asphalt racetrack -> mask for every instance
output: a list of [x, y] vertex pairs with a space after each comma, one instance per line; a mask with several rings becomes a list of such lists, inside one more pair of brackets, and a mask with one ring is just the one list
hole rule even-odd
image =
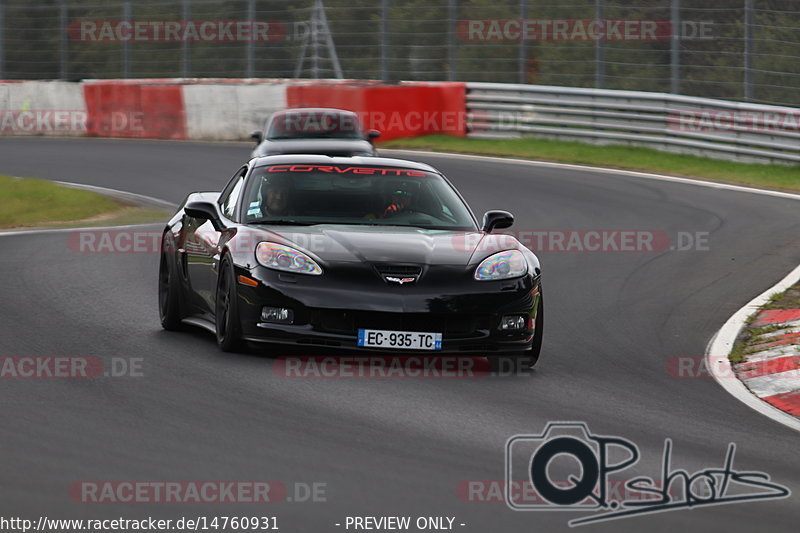
[[[795, 200], [610, 174], [434, 156], [407, 156], [437, 166], [453, 181], [479, 216], [488, 209], [507, 209], [516, 215], [514, 230], [580, 231], [629, 230], [663, 232], [675, 247], [679, 233], [707, 236], [706, 245], [686, 250], [633, 251], [540, 251], [547, 306], [544, 348], [536, 370], [526, 375], [455, 379], [287, 379], [273, 369], [274, 360], [259, 354], [223, 355], [207, 331], [164, 332], [159, 325], [156, 298], [157, 254], [80, 254], [68, 246], [68, 232], [0, 237], [0, 356], [84, 356], [141, 360], [141, 375], [90, 379], [0, 379], [0, 515], [33, 518], [124, 518], [200, 516], [276, 516], [284, 532], [345, 531], [346, 516], [451, 516], [455, 530], [481, 532], [549, 532], [569, 529], [566, 522], [592, 513], [548, 511], [520, 512], [462, 489], [473, 481], [503, 485], [505, 441], [516, 434], [540, 434], [549, 421], [582, 421], [596, 434], [623, 437], [639, 446], [641, 460], [616, 478], [661, 477], [665, 439], [672, 439], [671, 467], [692, 473], [723, 468], [729, 443], [736, 443], [734, 470], [766, 473], [793, 492], [789, 498], [683, 509], [584, 526], [589, 531], [773, 531], [796, 531], [800, 515], [800, 465], [797, 433], [741, 404], [709, 377], [676, 377], [672, 366], [678, 357], [700, 359], [710, 338], [737, 309], [780, 279], [800, 262], [800, 211]], [[130, 191], [178, 203], [192, 190], [219, 190], [248, 156], [251, 145], [90, 139], [0, 138], [0, 173], [77, 182]], [[77, 502], [69, 493], [76, 482], [99, 481], [275, 480], [287, 487], [292, 500], [271, 504], [92, 504]], [[316, 483], [325, 491], [312, 503], [293, 491]]]

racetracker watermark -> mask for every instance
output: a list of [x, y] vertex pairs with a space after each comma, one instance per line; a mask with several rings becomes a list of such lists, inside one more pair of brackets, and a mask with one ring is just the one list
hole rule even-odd
[[174, 504], [197, 503], [209, 504], [232, 503], [252, 503], [265, 504], [285, 501], [287, 493], [286, 487], [281, 483], [273, 481], [79, 481], [70, 486], [70, 497], [74, 502], [86, 504], [121, 503], [143, 503], [152, 504], [161, 503]]
[[395, 111], [391, 112], [375, 111], [355, 112], [351, 115], [338, 112], [312, 112], [300, 110], [287, 113], [281, 116], [281, 129], [287, 133], [317, 133], [329, 131], [346, 132], [357, 132], [360, 124], [381, 131], [428, 131], [435, 132], [461, 129], [466, 122], [468, 115], [465, 111], [409, 111], [405, 112]]
[[283, 22], [274, 20], [245, 21], [241, 20], [77, 20], [70, 23], [68, 27], [69, 38], [74, 41], [85, 42], [218, 42], [262, 42], [269, 43], [283, 41], [286, 37], [286, 29]]
[[102, 123], [96, 124], [90, 123], [88, 112], [81, 110], [41, 110], [30, 109], [26, 110], [0, 110], [0, 134], [16, 135], [35, 134], [67, 134], [71, 133], [85, 134], [91, 126], [93, 131], [98, 134], [106, 134], [140, 132], [144, 132], [144, 112], [113, 111], [104, 116]]
[[459, 21], [456, 27], [457, 37], [463, 41], [483, 42], [556, 41], [665, 41], [673, 36], [672, 24], [668, 20], [650, 19], [468, 19]]
[[[673, 378], [686, 379], [747, 379], [768, 376], [775, 380], [800, 378], [800, 355], [790, 355], [752, 362], [744, 362], [733, 365], [727, 363], [729, 357], [725, 356], [707, 358], [703, 356], [687, 356], [671, 356], [666, 363], [667, 374]], [[713, 362], [710, 369], [708, 362], [709, 358]]]
[[0, 361], [0, 379], [63, 379], [68, 378], [89, 379], [105, 377], [143, 377], [143, 358], [134, 358], [112, 357], [107, 359], [93, 356], [1, 356]]
[[[456, 496], [462, 501], [474, 503], [503, 503], [507, 502], [505, 488], [509, 489], [508, 498], [512, 501], [520, 503], [546, 505], [547, 501], [539, 494], [531, 481], [527, 480], [511, 480], [508, 484], [503, 480], [463, 480], [456, 486]], [[659, 496], [633, 490], [627, 485], [630, 480], [614, 479], [607, 479], [608, 497], [617, 500], [653, 500]], [[563, 489], [567, 489], [572, 485], [572, 481], [566, 480], [554, 480], [553, 484]], [[592, 500], [587, 498], [586, 504]]]
[[[126, 229], [122, 230], [86, 229], [69, 232], [67, 238], [67, 249], [73, 253], [90, 254], [155, 254], [162, 250], [162, 231]], [[203, 255], [216, 252], [220, 234], [212, 229], [199, 229], [193, 232], [173, 234], [171, 238], [174, 242], [181, 242], [186, 253]], [[290, 234], [291, 245], [313, 252], [325, 252], [326, 242], [324, 235]], [[254, 253], [257, 245], [266, 239], [262, 235], [252, 234], [238, 235], [235, 240], [227, 242], [227, 246], [231, 251], [243, 253]]]
[[768, 132], [785, 132], [796, 133], [800, 132], [800, 111], [790, 110], [778, 112], [737, 111], [721, 110], [672, 110], [668, 116], [669, 129], [674, 131], [703, 132], [756, 132], [761, 133]]
[[[669, 251], [689, 252], [704, 252], [709, 250], [709, 232], [695, 232], [683, 231], [673, 234], [660, 230], [538, 230], [533, 229], [507, 231], [500, 233], [486, 234], [475, 232], [458, 232], [449, 237], [451, 249], [462, 252], [471, 251], [486, 253], [503, 251], [516, 248], [519, 243], [535, 252], [626, 253], [653, 253]], [[87, 229], [68, 232], [67, 247], [72, 253], [93, 254], [142, 254], [157, 253], [161, 252], [162, 232], [150, 230], [122, 230]], [[172, 235], [171, 240], [182, 243], [182, 247], [187, 253], [205, 255], [216, 253], [221, 234], [210, 228], [206, 229], [201, 228], [192, 233]], [[323, 235], [285, 232], [286, 241], [281, 243], [313, 253], [340, 250], [338, 243], [333, 243]], [[227, 242], [226, 246], [234, 252], [253, 253], [257, 245], [265, 239], [262, 235], [247, 233]], [[301, 171], [313, 171], [308, 165], [302, 165]]]
[[[592, 512], [590, 516], [571, 520], [568, 525], [573, 526], [662, 512], [749, 501], [787, 498], [792, 494], [789, 488], [771, 481], [770, 474], [758, 471], [739, 471], [734, 468], [736, 445], [730, 442], [721, 464], [692, 473], [674, 466], [672, 441], [665, 438], [660, 470], [661, 480], [640, 474], [624, 483], [624, 491], [615, 495], [610, 475], [636, 466], [641, 456], [640, 448], [631, 441], [622, 437], [592, 434], [585, 422], [549, 422], [541, 434], [514, 435], [506, 442], [504, 491], [506, 504], [516, 511], [544, 511], [563, 510]], [[534, 502], [513, 485], [519, 480], [531, 483], [537, 495]], [[568, 487], [558, 480], [567, 478]]]
[[518, 242], [536, 253], [541, 252], [625, 253], [648, 253], [670, 251], [709, 251], [709, 232], [678, 232], [673, 235], [663, 230], [616, 230], [608, 229], [586, 230], [549, 230], [523, 229], [494, 234], [463, 233], [452, 236], [452, 247], [457, 250], [475, 250], [481, 252], [503, 251], [514, 248]]
[[713, 40], [713, 21], [682, 21], [677, 27], [669, 21], [661, 19], [466, 19], [458, 22], [456, 29], [458, 39], [470, 42], [491, 42], [594, 41], [663, 41], [676, 37], [681, 40]]
[[161, 248], [162, 231], [136, 230], [77, 230], [69, 233], [67, 239], [67, 246], [70, 251], [76, 253], [100, 254], [111, 253], [132, 253], [136, 254], [149, 253], [158, 253]]
[[491, 374], [489, 361], [482, 357], [433, 356], [301, 356], [295, 357], [286, 356], [275, 359], [273, 370], [278, 377], [287, 378], [412, 378], [416, 379], [423, 378], [439, 379], [458, 378], [465, 379], [485, 377]]

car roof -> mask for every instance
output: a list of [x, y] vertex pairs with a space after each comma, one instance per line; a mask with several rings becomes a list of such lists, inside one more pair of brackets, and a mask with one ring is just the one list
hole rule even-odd
[[258, 167], [279, 164], [305, 164], [361, 166], [372, 167], [378, 166], [385, 167], [397, 167], [441, 174], [438, 170], [424, 163], [391, 158], [368, 156], [367, 157], [357, 156], [348, 157], [342, 156], [333, 157], [324, 155], [308, 154], [286, 154], [257, 157], [253, 159], [253, 166]]
[[274, 111], [271, 116], [277, 116], [290, 113], [333, 113], [351, 115], [357, 115], [352, 111], [335, 108], [325, 108], [299, 107], [297, 108], [290, 108]]

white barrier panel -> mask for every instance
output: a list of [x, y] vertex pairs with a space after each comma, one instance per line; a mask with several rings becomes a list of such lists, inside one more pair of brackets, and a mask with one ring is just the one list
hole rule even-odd
[[192, 84], [183, 86], [183, 94], [187, 127], [187, 135], [189, 139], [221, 140], [246, 140], [253, 131], [263, 129], [264, 122], [273, 112], [286, 108], [286, 84], [278, 83], [238, 84], [227, 83], [223, 84]]
[[54, 81], [25, 81], [0, 83], [0, 135], [85, 135], [87, 115], [81, 83]]

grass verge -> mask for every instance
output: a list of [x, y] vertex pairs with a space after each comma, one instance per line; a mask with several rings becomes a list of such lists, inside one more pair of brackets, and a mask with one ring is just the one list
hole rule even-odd
[[382, 148], [411, 149], [498, 156], [571, 163], [653, 172], [789, 191], [800, 191], [800, 165], [791, 166], [750, 164], [719, 160], [689, 155], [667, 153], [647, 148], [616, 145], [600, 146], [582, 143], [533, 138], [511, 139], [485, 139], [465, 138], [442, 135], [431, 135], [422, 137], [392, 140], [381, 144]]
[[0, 229], [39, 227], [64, 227], [77, 225], [88, 226], [133, 224], [162, 221], [170, 214], [164, 210], [140, 206], [89, 191], [66, 187], [44, 180], [29, 178], [17, 178], [0, 175]]

